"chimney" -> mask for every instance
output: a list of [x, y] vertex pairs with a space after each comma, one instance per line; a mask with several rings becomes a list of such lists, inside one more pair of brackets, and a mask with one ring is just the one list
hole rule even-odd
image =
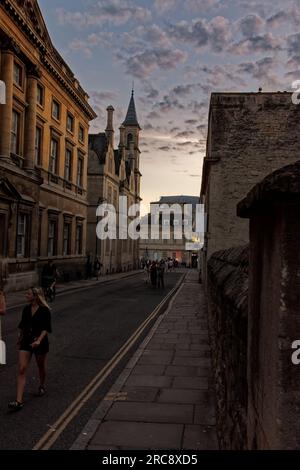
[[111, 145], [113, 148], [114, 146], [114, 137], [113, 120], [113, 116], [114, 110], [113, 106], [108, 106], [107, 111], [107, 124], [106, 131], [105, 129], [107, 139]]
[[120, 131], [120, 138], [119, 147], [121, 148], [125, 146], [125, 126], [123, 125], [121, 125], [119, 129]]

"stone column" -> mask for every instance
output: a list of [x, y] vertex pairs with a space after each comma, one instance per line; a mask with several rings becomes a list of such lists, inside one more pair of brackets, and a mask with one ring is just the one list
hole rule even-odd
[[2, 51], [1, 55], [2, 59], [1, 68], [2, 71], [1, 76], [1, 80], [5, 81], [6, 89], [6, 105], [0, 105], [0, 160], [10, 160], [11, 144], [12, 111], [13, 103], [13, 75], [14, 55], [12, 50], [7, 49]]
[[36, 128], [36, 116], [37, 94], [37, 79], [40, 75], [38, 68], [34, 66], [29, 69], [28, 74], [27, 93], [27, 97], [28, 107], [26, 112], [25, 129], [25, 150], [24, 154], [25, 158], [25, 170], [33, 170], [35, 166], [35, 150]]

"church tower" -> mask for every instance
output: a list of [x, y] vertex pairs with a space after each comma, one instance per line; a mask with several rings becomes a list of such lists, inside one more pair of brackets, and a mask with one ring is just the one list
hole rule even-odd
[[141, 201], [140, 196], [140, 179], [141, 181], [140, 165], [139, 135], [141, 128], [138, 121], [135, 104], [134, 97], [134, 91], [133, 89], [126, 117], [122, 125], [122, 139], [124, 143], [125, 147], [125, 151], [126, 159], [130, 167], [134, 178], [135, 196], [135, 202], [138, 203]]

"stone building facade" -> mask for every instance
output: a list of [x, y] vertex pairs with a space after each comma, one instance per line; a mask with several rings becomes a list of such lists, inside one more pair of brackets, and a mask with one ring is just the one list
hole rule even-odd
[[[120, 128], [119, 148], [115, 149], [115, 135], [113, 121], [114, 108], [110, 105], [107, 109], [107, 126], [104, 133], [89, 135], [88, 187], [88, 200], [89, 204], [88, 213], [87, 246], [87, 250], [92, 259], [98, 258], [102, 265], [102, 274], [129, 271], [139, 267], [139, 240], [126, 239], [120, 241], [119, 234], [119, 196], [126, 196], [128, 208], [135, 204], [140, 204], [141, 200], [140, 194], [141, 184], [139, 138], [141, 129], [137, 117], [134, 96], [134, 91], [132, 93], [126, 117]], [[100, 240], [96, 235], [96, 227], [100, 219], [96, 215], [97, 208], [102, 203], [112, 204], [115, 208], [117, 216], [117, 240]], [[129, 225], [131, 218], [126, 216]]]
[[4, 0], [0, 5], [0, 79], [6, 84], [6, 104], [0, 105], [0, 256], [8, 265], [8, 290], [18, 290], [38, 283], [40, 270], [48, 258], [52, 258], [62, 273], [72, 276], [79, 275], [85, 261], [87, 205], [87, 169], [89, 121], [97, 117], [88, 103], [88, 96], [82, 88], [72, 72], [52, 44], [37, 1]]
[[207, 223], [203, 256], [203, 265], [204, 277], [206, 270], [206, 262], [213, 253], [219, 250], [246, 244], [249, 240], [249, 224], [247, 220], [239, 219], [236, 214], [236, 205], [248, 192], [259, 181], [268, 174], [286, 164], [294, 162], [299, 158], [300, 146], [299, 134], [300, 124], [300, 107], [293, 105], [290, 92], [260, 93], [213, 93], [211, 97], [209, 116], [209, 124], [207, 144], [207, 153], [204, 160], [201, 193], [201, 201], [205, 206], [205, 211], [207, 215]]
[[[151, 214], [148, 215], [149, 221], [149, 238], [140, 240], [140, 260], [153, 260], [158, 261], [162, 259], [174, 259], [179, 263], [184, 264], [190, 267], [197, 267], [198, 253], [195, 249], [188, 250], [187, 244], [191, 244], [191, 240], [187, 240], [184, 236], [184, 226], [183, 229], [183, 235], [182, 239], [176, 239], [174, 231], [175, 227], [174, 222], [174, 214], [171, 213], [170, 222], [170, 239], [164, 239], [162, 234], [163, 228], [163, 221], [160, 219], [159, 228], [159, 239], [152, 239], [150, 235], [151, 223]], [[171, 196], [167, 197], [161, 197], [159, 201], [151, 203], [151, 205], [166, 205], [171, 208], [172, 206], [177, 205], [181, 208], [183, 215], [183, 209], [185, 204], [191, 205], [193, 217], [195, 221], [196, 206], [199, 202], [199, 197], [189, 196]]]

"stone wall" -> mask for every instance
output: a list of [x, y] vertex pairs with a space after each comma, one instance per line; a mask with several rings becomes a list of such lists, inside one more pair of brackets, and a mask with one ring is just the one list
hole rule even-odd
[[238, 206], [238, 215], [250, 219], [250, 248], [248, 340], [248, 428], [247, 432], [249, 449], [300, 449], [300, 366], [292, 363], [292, 343], [300, 338], [300, 223], [299, 219], [300, 209], [300, 161], [274, 172], [257, 185]]
[[236, 206], [240, 200], [244, 198], [250, 190], [266, 176], [273, 171], [299, 159], [300, 151], [299, 133], [300, 129], [300, 106], [295, 106], [292, 102], [290, 93], [213, 93], [211, 97], [209, 120], [209, 128], [207, 154], [204, 163], [201, 193], [202, 199], [205, 203], [205, 210], [208, 215], [208, 225], [206, 237], [207, 261], [213, 252], [249, 243], [249, 224], [247, 220], [238, 218], [236, 212]]
[[212, 255], [208, 263], [208, 299], [209, 325], [216, 393], [217, 401], [217, 430], [221, 449], [245, 449], [247, 442], [246, 432], [247, 428], [247, 422], [246, 418], [247, 408], [247, 320], [248, 294], [248, 247], [244, 246], [218, 252]]
[[300, 366], [292, 363], [293, 341], [300, 341], [300, 241], [300, 161], [275, 171], [254, 187], [238, 206], [238, 216], [250, 219], [250, 248], [238, 247], [214, 253], [209, 260], [207, 270], [209, 324], [217, 400], [217, 428], [221, 449], [300, 450]]

